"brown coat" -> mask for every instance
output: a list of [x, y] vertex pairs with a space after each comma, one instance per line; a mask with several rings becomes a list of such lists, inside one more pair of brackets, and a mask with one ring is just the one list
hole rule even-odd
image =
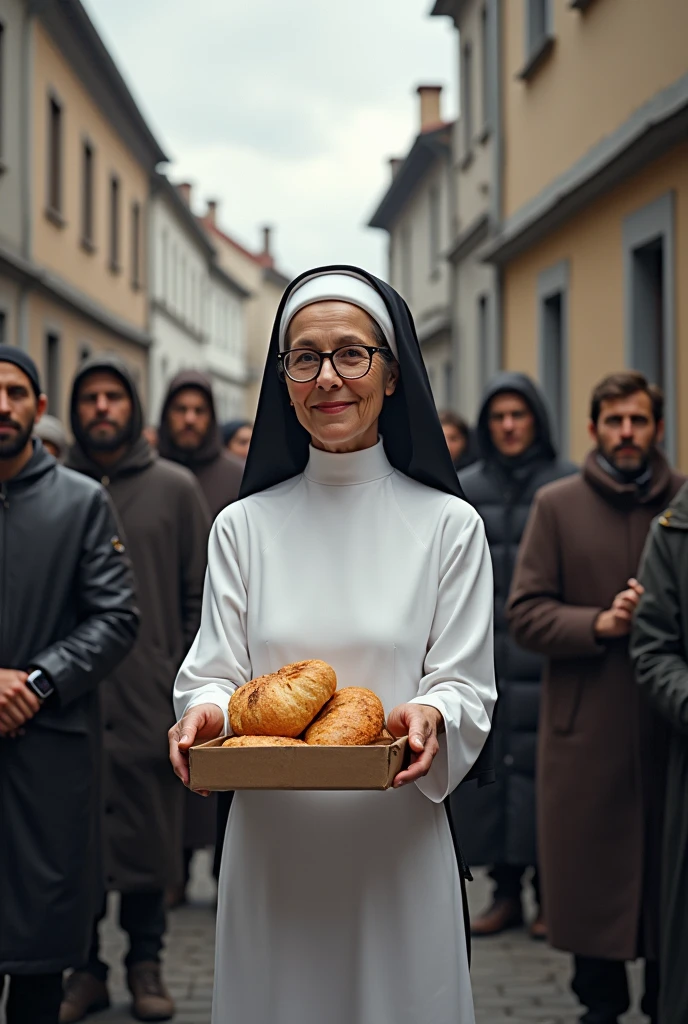
[[140, 434], [140, 409], [132, 380], [114, 356], [86, 362], [74, 386], [92, 368], [114, 369], [125, 381], [136, 402], [132, 443], [126, 455], [106, 472], [89, 458], [79, 437], [78, 422], [73, 414], [73, 427], [77, 440], [68, 457], [68, 466], [99, 480], [108, 489], [121, 522], [136, 579], [138, 602], [141, 614], [140, 630], [135, 648], [101, 686], [104, 758], [103, 788], [105, 868], [107, 889], [126, 892], [160, 889], [180, 881], [184, 792], [170, 766], [166, 733], [173, 723], [172, 690], [176, 674], [199, 626], [210, 516], [196, 481], [190, 471], [158, 457]]
[[656, 958], [662, 798], [665, 763], [665, 730], [634, 681], [626, 638], [600, 643], [593, 634], [594, 621], [636, 572], [651, 522], [683, 483], [658, 452], [652, 458], [652, 480], [644, 492], [615, 480], [590, 453], [580, 474], [544, 487], [536, 496], [516, 565], [509, 604], [510, 623], [517, 642], [548, 658], [543, 682], [538, 751], [538, 835], [544, 907], [551, 944], [579, 955], [629, 961], [639, 955]]

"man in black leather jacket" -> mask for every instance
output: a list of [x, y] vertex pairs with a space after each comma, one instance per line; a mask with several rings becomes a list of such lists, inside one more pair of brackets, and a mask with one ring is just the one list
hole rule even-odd
[[22, 350], [0, 345], [0, 839], [0, 996], [9, 978], [7, 1024], [57, 1024], [62, 991], [62, 970], [83, 959], [88, 949], [94, 912], [102, 897], [99, 851], [99, 768], [101, 753], [97, 685], [127, 653], [136, 639], [138, 623], [133, 577], [109, 498], [100, 485], [58, 465], [31, 433], [46, 406], [35, 364]]

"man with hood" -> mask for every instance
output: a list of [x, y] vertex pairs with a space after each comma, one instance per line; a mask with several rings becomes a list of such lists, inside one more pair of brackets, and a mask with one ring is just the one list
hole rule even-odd
[[[541, 659], [521, 649], [508, 634], [505, 609], [518, 549], [534, 495], [539, 487], [575, 472], [576, 466], [559, 458], [552, 440], [548, 412], [538, 387], [524, 374], [507, 372], [498, 375], [490, 382], [483, 399], [476, 429], [482, 459], [459, 474], [465, 496], [482, 516], [492, 557], [495, 585], [495, 663], [499, 698], [493, 722], [497, 783], [488, 787], [463, 786], [453, 798], [463, 854], [471, 865], [489, 865], [494, 891], [491, 905], [472, 922], [473, 935], [493, 935], [523, 923], [522, 886], [527, 869], [535, 866], [533, 881], [536, 898], [540, 903], [537, 868], [535, 794], [535, 754], [538, 723]], [[546, 934], [542, 906], [530, 928], [533, 938], [543, 939]]]
[[[205, 374], [190, 369], [181, 371], [171, 380], [163, 406], [158, 431], [158, 448], [160, 456], [187, 467], [196, 476], [213, 519], [229, 504], [238, 499], [243, 473], [243, 464], [224, 449], [217, 420], [211, 382]], [[186, 794], [184, 837], [183, 882], [168, 898], [172, 906], [183, 902], [193, 851], [215, 844], [217, 811], [215, 798], [204, 798], [188, 790]]]
[[519, 554], [507, 609], [516, 641], [548, 659], [544, 674], [537, 772], [539, 849], [549, 942], [574, 956], [573, 991], [585, 1009], [584, 1024], [615, 1024], [630, 1006], [625, 961], [646, 959], [642, 1011], [656, 1024], [660, 975], [658, 923], [661, 875], [661, 840], [668, 741], [666, 727], [637, 686], [629, 653], [629, 634], [643, 589], [635, 578], [651, 522], [675, 496], [684, 479], [672, 471], [660, 448], [663, 432], [663, 394], [637, 371], [623, 371], [604, 378], [592, 392], [589, 432], [594, 444], [579, 474], [541, 489], [536, 496]]
[[[130, 948], [125, 960], [135, 1016], [141, 1020], [162, 1020], [171, 1017], [175, 1008], [161, 978], [160, 957], [165, 929], [164, 891], [180, 882], [183, 801], [166, 758], [166, 732], [174, 718], [170, 696], [175, 674], [197, 631], [200, 615], [209, 525], [208, 510], [196, 480], [188, 470], [158, 457], [142, 434], [142, 409], [136, 386], [124, 361], [107, 354], [90, 358], [80, 367], [73, 385], [70, 416], [75, 442], [66, 461], [71, 468], [99, 481], [108, 489], [121, 520], [137, 581], [141, 626], [137, 645], [103, 688], [104, 762], [103, 800], [106, 882], [108, 890], [121, 892], [120, 923], [129, 936]], [[78, 1020], [108, 1003], [107, 967], [99, 957], [98, 924], [95, 920], [90, 955], [68, 980], [61, 1015], [62, 1024]]]
[[88, 952], [93, 915], [102, 897], [99, 832], [99, 785], [100, 761], [98, 687], [134, 645], [138, 622], [133, 576], [109, 498], [101, 486], [58, 465], [32, 433], [47, 405], [36, 366], [26, 353], [12, 346], [0, 346], [0, 1003], [10, 982], [5, 1011], [8, 1024], [57, 1024], [61, 1000], [63, 971]]

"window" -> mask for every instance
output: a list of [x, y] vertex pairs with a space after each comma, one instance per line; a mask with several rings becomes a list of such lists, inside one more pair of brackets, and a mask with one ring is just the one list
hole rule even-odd
[[110, 195], [109, 210], [110, 232], [109, 259], [109, 267], [112, 272], [119, 272], [120, 242], [120, 184], [119, 179], [116, 175], [112, 175], [110, 181]]
[[48, 411], [59, 418], [60, 414], [60, 337], [57, 331], [48, 330], [45, 336], [44, 370], [45, 378], [45, 391], [48, 401]]
[[132, 250], [131, 281], [132, 287], [137, 291], [141, 286], [141, 207], [139, 202], [133, 202], [131, 209], [131, 240]]
[[0, 21], [0, 164], [4, 153], [4, 92], [5, 70], [5, 31], [4, 24]]
[[478, 297], [477, 304], [477, 323], [478, 357], [479, 378], [478, 383], [479, 388], [485, 387], [491, 375], [490, 341], [489, 334], [489, 312], [488, 297], [485, 293]]
[[447, 407], [451, 407], [453, 404], [453, 365], [451, 360], [446, 360], [443, 366], [444, 386], [444, 400], [443, 404]]
[[481, 13], [481, 94], [483, 136], [489, 132], [491, 120], [491, 70], [488, 7], [484, 6]]
[[411, 304], [412, 298], [412, 238], [410, 225], [406, 225], [402, 230], [401, 239], [401, 290], [406, 303]]
[[61, 105], [55, 96], [51, 95], [48, 102], [48, 194], [47, 198], [48, 212], [55, 218], [61, 221], [62, 205], [62, 132], [63, 128], [62, 109]]
[[79, 348], [78, 358], [79, 364], [83, 363], [91, 356], [92, 352], [91, 346], [87, 343], [83, 343]]
[[430, 266], [431, 276], [436, 277], [440, 271], [438, 265], [441, 253], [440, 228], [440, 198], [438, 186], [434, 186], [430, 189], [429, 196], [429, 246]]
[[525, 34], [525, 64], [518, 76], [524, 79], [529, 79], [549, 54], [553, 48], [552, 0], [526, 0], [525, 11], [526, 15]]
[[466, 43], [463, 47], [462, 54], [461, 77], [461, 117], [463, 125], [464, 159], [470, 154], [472, 148], [474, 128], [473, 123], [473, 97], [472, 90], [473, 68], [473, 53], [471, 43]]
[[540, 380], [550, 407], [554, 438], [563, 455], [568, 452], [568, 348], [567, 327], [568, 263], [562, 262], [541, 273], [538, 280], [539, 322], [539, 348]]
[[167, 229], [163, 229], [161, 236], [161, 264], [162, 276], [161, 283], [162, 297], [163, 301], [167, 302], [169, 294], [169, 269], [168, 262], [169, 258], [168, 237]]
[[82, 244], [89, 250], [93, 250], [94, 230], [94, 151], [90, 142], [84, 141], [82, 151]]
[[5, 311], [0, 308], [0, 344], [7, 344], [7, 316]]
[[674, 242], [675, 224], [674, 193], [669, 193], [625, 218], [623, 228], [625, 303], [626, 364], [644, 374], [650, 382], [660, 385], [665, 394], [666, 450], [671, 459], [676, 460], [676, 388]]

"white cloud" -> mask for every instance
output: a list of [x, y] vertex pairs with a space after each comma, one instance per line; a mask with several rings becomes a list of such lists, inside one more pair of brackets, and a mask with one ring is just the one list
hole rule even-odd
[[163, 146], [173, 160], [169, 176], [192, 179], [200, 196], [220, 199], [220, 223], [249, 244], [258, 245], [258, 225], [270, 222], [276, 229], [276, 250], [281, 265], [294, 274], [312, 264], [352, 261], [384, 273], [385, 236], [363, 226], [389, 180], [386, 157], [406, 150], [417, 129], [416, 85], [423, 80], [448, 85], [444, 116], [453, 116], [454, 34], [448, 19], [427, 18], [431, 0], [348, 0], [344, 4], [311, 0], [86, 0], [86, 5]]

